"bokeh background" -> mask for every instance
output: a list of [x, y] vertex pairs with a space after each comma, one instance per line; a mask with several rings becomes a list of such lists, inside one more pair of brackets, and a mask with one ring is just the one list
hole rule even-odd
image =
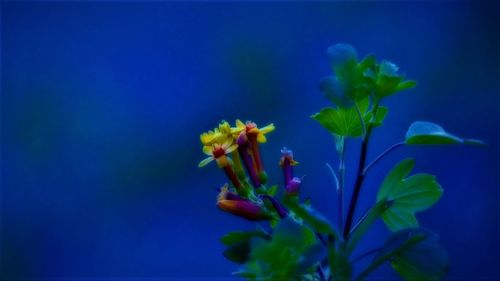
[[[331, 72], [325, 48], [339, 42], [353, 43], [361, 56], [372, 53], [397, 63], [408, 76], [420, 82], [415, 89], [390, 97], [384, 103], [391, 108], [383, 129], [376, 130], [369, 151], [369, 160], [403, 137], [408, 125], [415, 120], [435, 121], [459, 136], [480, 138], [490, 145], [484, 148], [462, 146], [401, 148], [382, 161], [371, 172], [362, 191], [360, 213], [372, 203], [378, 187], [388, 169], [406, 155], [417, 158], [416, 170], [436, 174], [446, 193], [435, 207], [417, 216], [422, 225], [439, 233], [452, 263], [447, 279], [500, 279], [499, 152], [500, 12], [495, 2], [279, 2], [1, 2], [1, 121], [1, 276], [4, 280], [97, 278], [160, 279], [166, 278], [227, 279], [238, 267], [224, 259], [218, 238], [230, 230], [253, 229], [255, 225], [219, 211], [215, 206], [216, 188], [225, 183], [224, 175], [213, 165], [200, 170], [197, 165], [203, 157], [198, 134], [217, 125], [220, 120], [251, 119], [262, 125], [274, 122], [277, 128], [262, 149], [271, 182], [282, 183], [278, 162], [282, 145], [292, 148], [301, 164], [296, 173], [304, 177], [303, 194], [311, 198], [314, 206], [335, 222], [335, 193], [325, 162], [338, 163], [330, 135], [308, 117], [328, 104], [316, 88], [319, 80]], [[379, 222], [362, 244], [360, 252], [381, 245], [389, 231]], [[348, 143], [348, 168], [355, 167], [359, 142]], [[376, 279], [396, 279], [389, 266], [383, 266], [372, 277]], [[348, 187], [354, 182], [350, 174]]]

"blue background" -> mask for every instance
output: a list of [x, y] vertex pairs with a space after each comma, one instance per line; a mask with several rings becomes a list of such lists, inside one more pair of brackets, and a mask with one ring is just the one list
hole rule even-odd
[[[292, 148], [298, 161], [297, 175], [304, 176], [303, 194], [312, 198], [314, 206], [335, 222], [335, 193], [325, 162], [336, 164], [333, 142], [328, 133], [308, 117], [329, 104], [317, 90], [318, 81], [331, 72], [325, 49], [336, 42], [353, 43], [361, 56], [372, 53], [397, 63], [406, 74], [420, 83], [415, 89], [390, 97], [383, 103], [391, 108], [383, 129], [375, 130], [369, 151], [369, 160], [403, 137], [408, 125], [415, 120], [432, 120], [459, 136], [480, 138], [490, 145], [484, 148], [462, 146], [401, 148], [382, 161], [371, 172], [363, 189], [358, 215], [373, 202], [378, 186], [390, 167], [407, 155], [417, 158], [416, 170], [434, 173], [446, 192], [434, 208], [417, 215], [422, 225], [438, 232], [452, 262], [448, 279], [500, 279], [499, 152], [499, 49], [499, 8], [493, 3], [475, 1], [467, 2], [266, 2], [74, 3], [66, 2], [29, 3], [1, 2], [2, 110], [1, 275], [4, 279], [71, 278], [228, 278], [238, 267], [224, 259], [218, 238], [230, 230], [253, 229], [253, 224], [219, 211], [215, 206], [216, 188], [224, 183], [224, 175], [213, 165], [199, 170], [196, 165], [203, 157], [198, 134], [218, 124], [219, 120], [251, 119], [262, 125], [274, 122], [277, 128], [261, 151], [272, 182], [282, 183], [277, 163], [282, 145]], [[389, 231], [379, 222], [360, 246], [359, 252], [381, 245]], [[359, 141], [348, 143], [348, 187], [352, 187]], [[388, 265], [376, 271], [372, 278], [396, 278]]]

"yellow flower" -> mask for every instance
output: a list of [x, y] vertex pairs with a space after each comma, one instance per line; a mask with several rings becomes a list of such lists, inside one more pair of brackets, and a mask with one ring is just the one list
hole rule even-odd
[[256, 124], [254, 122], [248, 121], [244, 123], [240, 120], [236, 120], [236, 127], [232, 128], [231, 127], [231, 131], [236, 137], [236, 138], [243, 132], [245, 132], [247, 136], [255, 135], [258, 142], [263, 143], [265, 143], [267, 140], [265, 136], [268, 133], [274, 131], [275, 127], [272, 123], [262, 128], [258, 128]]
[[227, 167], [230, 163], [230, 159], [226, 155], [232, 152], [237, 149], [238, 145], [233, 143], [233, 140], [227, 140], [222, 144], [215, 143], [211, 146], [203, 146], [203, 152], [210, 156], [203, 160], [199, 163], [199, 167], [205, 166], [214, 160], [215, 160], [220, 168]]
[[229, 141], [233, 142], [234, 140], [233, 133], [232, 135], [231, 127], [228, 122], [224, 121], [223, 121], [219, 124], [218, 128], [213, 129], [200, 135], [200, 139], [203, 145], [206, 146], [210, 147], [214, 144], [221, 144], [225, 143]]

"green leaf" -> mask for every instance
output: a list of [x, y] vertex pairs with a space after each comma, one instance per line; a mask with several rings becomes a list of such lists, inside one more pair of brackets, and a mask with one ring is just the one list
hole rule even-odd
[[330, 266], [331, 275], [333, 280], [351, 280], [352, 272], [352, 265], [349, 261], [348, 256], [345, 252], [339, 251], [335, 249], [334, 243], [329, 243], [328, 248], [328, 258]]
[[390, 254], [392, 267], [399, 273], [401, 277], [407, 280], [438, 280], [445, 276], [448, 270], [448, 257], [445, 250], [438, 243], [439, 237], [434, 233], [425, 229], [415, 228], [417, 229], [405, 229], [393, 234], [388, 240], [381, 251], [375, 258]]
[[[340, 108], [335, 109], [330, 107], [328, 107], [321, 110], [320, 112], [313, 115], [310, 117], [317, 121], [331, 133], [341, 136], [348, 137], [357, 137], [361, 136], [363, 131], [363, 127], [356, 108], [352, 107], [348, 109]], [[357, 105], [366, 123], [367, 117], [365, 116], [369, 106], [369, 98], [366, 98], [361, 101], [357, 103]]]
[[330, 76], [325, 78], [320, 82], [319, 87], [320, 91], [324, 94], [327, 99], [338, 106], [344, 108], [351, 108], [354, 104], [354, 100], [352, 96], [347, 93], [345, 82], [339, 81], [336, 77]]
[[405, 78], [403, 74], [398, 73], [399, 67], [393, 63], [384, 59], [376, 68], [377, 69], [375, 73], [365, 73], [365, 76], [369, 75], [368, 76], [375, 80], [375, 93], [377, 97], [381, 98], [392, 95], [397, 92], [411, 88], [415, 86], [417, 82], [410, 80], [404, 80]]
[[223, 244], [227, 246], [242, 242], [246, 242], [255, 237], [260, 237], [266, 239], [270, 239], [270, 238], [267, 234], [260, 230], [257, 230], [253, 231], [239, 231], [231, 232], [225, 235], [220, 239]]
[[259, 238], [267, 240], [271, 240], [270, 239], [269, 235], [259, 229], [254, 231], [238, 231], [229, 233], [224, 236], [220, 239], [222, 243], [228, 247], [223, 251], [223, 255], [228, 259], [234, 262], [239, 263], [245, 263], [248, 259], [250, 251], [250, 246], [251, 240], [255, 238]]
[[248, 260], [243, 267], [237, 274], [254, 280], [301, 280], [303, 275], [308, 273], [310, 268], [323, 259], [325, 255], [324, 251], [318, 245], [313, 231], [308, 227], [298, 223], [288, 217], [280, 221], [276, 227], [270, 241], [267, 241], [261, 238], [255, 238], [251, 240], [250, 248], [251, 248]]
[[379, 106], [377, 112], [376, 116], [372, 121], [373, 112], [371, 111], [367, 112], [364, 119], [369, 121], [371, 120], [374, 127], [378, 127], [382, 125], [384, 120], [386, 117], [388, 113], [388, 108], [384, 106]]
[[398, 231], [392, 234], [385, 243], [383, 247], [373, 259], [372, 263], [364, 270], [359, 275], [355, 280], [361, 280], [374, 270], [387, 261], [390, 261], [393, 268], [399, 273], [401, 277], [407, 280], [438, 280], [444, 277], [448, 270], [448, 257], [444, 249], [438, 243], [438, 236], [432, 232], [428, 230], [420, 228], [409, 228]]
[[441, 187], [436, 181], [434, 176], [427, 174], [417, 174], [406, 178], [414, 166], [414, 159], [405, 159], [396, 165], [385, 178], [377, 195], [377, 202], [384, 200], [392, 203], [390, 207], [382, 213], [382, 218], [387, 227], [393, 232], [410, 227], [418, 227], [418, 222], [415, 217], [415, 213], [425, 210], [437, 202], [442, 195], [443, 191]]
[[454, 135], [448, 133], [440, 126], [436, 124], [431, 122], [422, 121], [418, 121], [411, 124], [406, 134], [405, 143], [409, 145], [427, 145], [450, 144], [464, 144], [485, 145], [482, 141], [471, 139], [463, 139]]
[[246, 262], [248, 259], [250, 251], [250, 244], [247, 242], [244, 242], [240, 243], [236, 243], [226, 248], [223, 252], [223, 256], [227, 258], [229, 260], [233, 262], [242, 264]]
[[386, 200], [382, 199], [376, 204], [367, 211], [365, 215], [361, 218], [359, 223], [353, 228], [349, 235], [348, 240], [346, 244], [345, 251], [348, 255], [352, 252], [359, 241], [363, 236], [370, 228], [377, 219], [381, 217], [381, 216], [391, 205]]
[[343, 43], [339, 43], [329, 47], [327, 53], [331, 61], [333, 69], [337, 77], [342, 80], [350, 78], [357, 65], [357, 53], [353, 46]]
[[367, 56], [358, 64], [358, 70], [360, 73], [364, 73], [367, 70], [372, 68], [376, 66], [376, 57], [373, 55], [371, 54]]
[[396, 91], [401, 91], [413, 88], [417, 85], [417, 82], [413, 80], [407, 80], [398, 84]]
[[266, 194], [272, 197], [274, 197], [276, 194], [278, 190], [278, 185], [274, 185], [268, 188], [267, 189], [265, 193]]
[[320, 233], [330, 234], [335, 236], [335, 239], [338, 239], [339, 236], [325, 217], [318, 213], [313, 209], [311, 207], [302, 205], [294, 198], [285, 198], [283, 201], [284, 205], [297, 216], [303, 220], [303, 221], [309, 225], [316, 231]]

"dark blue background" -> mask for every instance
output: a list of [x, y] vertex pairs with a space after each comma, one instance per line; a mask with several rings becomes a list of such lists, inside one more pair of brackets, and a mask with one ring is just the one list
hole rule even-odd
[[[391, 108], [383, 129], [376, 130], [370, 147], [369, 160], [402, 137], [412, 120], [433, 120], [457, 135], [480, 138], [490, 145], [486, 148], [457, 146], [401, 148], [372, 170], [362, 191], [360, 212], [371, 204], [386, 171], [407, 154], [417, 159], [416, 170], [436, 174], [446, 193], [435, 207], [418, 215], [421, 224], [438, 232], [452, 262], [448, 279], [499, 279], [499, 104], [499, 8], [492, 3], [475, 1], [467, 2], [344, 2], [136, 3], [29, 3], [1, 2], [2, 100], [1, 276], [6, 279], [89, 277], [228, 278], [238, 267], [223, 259], [218, 238], [230, 230], [253, 229], [253, 225], [215, 209], [215, 188], [224, 183], [224, 175], [213, 165], [199, 170], [196, 165], [203, 157], [198, 134], [216, 125], [220, 119], [252, 119], [263, 125], [274, 122], [277, 128], [261, 150], [272, 181], [280, 183], [281, 177], [277, 163], [282, 145], [292, 148], [299, 162], [297, 174], [304, 177], [303, 193], [334, 222], [335, 210], [333, 183], [323, 163], [337, 161], [330, 135], [308, 116], [329, 104], [316, 89], [318, 81], [331, 71], [325, 52], [329, 45], [344, 41], [354, 45], [362, 57], [371, 52], [397, 63], [408, 76], [420, 82], [417, 88], [388, 98], [384, 103]], [[381, 245], [388, 232], [380, 222], [361, 245], [360, 251]], [[352, 186], [359, 142], [348, 143], [348, 186]], [[388, 265], [375, 272], [374, 278], [395, 278]]]

